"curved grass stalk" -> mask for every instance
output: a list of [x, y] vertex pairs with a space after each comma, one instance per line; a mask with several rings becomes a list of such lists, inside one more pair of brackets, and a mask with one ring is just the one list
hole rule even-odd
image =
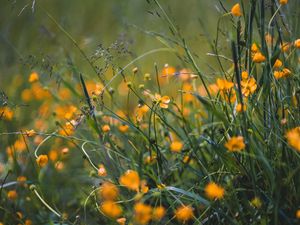
[[98, 168], [95, 166], [90, 157], [87, 153], [84, 148], [85, 144], [89, 143], [87, 142], [85, 142], [81, 145], [81, 149], [84, 154], [87, 158], [91, 166], [97, 171], [98, 171]]
[[33, 192], [39, 199], [44, 205], [47, 208], [57, 216], [60, 218], [62, 218], [62, 215], [52, 208], [40, 195], [37, 191], [35, 186], [33, 185], [30, 186], [31, 191], [33, 191]]
[[[47, 137], [37, 146], [37, 147], [34, 152], [35, 157], [38, 158], [38, 157], [37, 153], [40, 147], [48, 140], [52, 137], [54, 136], [51, 135]], [[54, 132], [53, 133], [53, 134], [57, 132], [56, 131]]]

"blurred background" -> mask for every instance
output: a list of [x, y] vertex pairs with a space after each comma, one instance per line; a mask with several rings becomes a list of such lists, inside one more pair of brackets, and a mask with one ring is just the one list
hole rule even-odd
[[[0, 15], [0, 62], [1, 70], [0, 75], [2, 79], [1, 85], [3, 89], [3, 78], [10, 77], [17, 73], [26, 72], [29, 66], [40, 63], [41, 59], [48, 60], [53, 64], [59, 65], [66, 64], [68, 56], [84, 73], [90, 73], [89, 67], [67, 36], [59, 29], [58, 24], [63, 27], [79, 45], [89, 57], [93, 55], [100, 44], [107, 48], [117, 41], [124, 41], [133, 58], [153, 49], [166, 47], [153, 35], [148, 32], [156, 32], [171, 37], [168, 25], [162, 20], [162, 16], [158, 14], [158, 7], [153, 4], [148, 4], [146, 0], [106, 1], [91, 0], [83, 2], [79, 0], [68, 1], [64, 0], [42, 1], [21, 1], [1, 0]], [[166, 10], [174, 23], [195, 53], [199, 56], [198, 60], [205, 70], [209, 71], [209, 66], [204, 64], [212, 57], [205, 56], [210, 50], [206, 40], [208, 34], [215, 39], [217, 18], [222, 14], [215, 9], [221, 6], [217, 0], [210, 1], [196, 0], [189, 0], [184, 2], [177, 0], [165, 0], [160, 3]], [[160, 67], [166, 63], [175, 66], [181, 66], [175, 54], [168, 52], [159, 52], [142, 59], [138, 63], [149, 68], [153, 67], [155, 61]], [[118, 58], [118, 67], [130, 62], [130, 58]], [[56, 25], [50, 17], [56, 20]]]

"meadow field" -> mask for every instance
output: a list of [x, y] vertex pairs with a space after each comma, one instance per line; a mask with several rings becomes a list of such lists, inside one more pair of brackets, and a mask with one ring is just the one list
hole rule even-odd
[[122, 0], [71, 0], [38, 1], [34, 0], [0, 0], [0, 225], [96, 225], [100, 224], [133, 225], [176, 225], [180, 224], [191, 225], [271, 225], [300, 224], [300, 0]]

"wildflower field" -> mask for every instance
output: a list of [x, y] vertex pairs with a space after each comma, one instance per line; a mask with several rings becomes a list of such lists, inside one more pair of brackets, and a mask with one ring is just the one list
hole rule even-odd
[[22, 1], [2, 0], [0, 7], [0, 225], [84, 225], [111, 224], [122, 225], [171, 224], [239, 225], [246, 224], [271, 225], [300, 224], [300, 0], [122, 0], [100, 1], [60, 0], [46, 1], [26, 0]]

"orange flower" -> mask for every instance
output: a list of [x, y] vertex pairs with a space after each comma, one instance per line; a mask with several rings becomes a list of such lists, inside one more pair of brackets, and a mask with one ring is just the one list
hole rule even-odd
[[299, 208], [296, 212], [296, 218], [299, 219], [300, 219], [300, 210]]
[[240, 103], [239, 102], [236, 106], [236, 111], [240, 113], [240, 112], [245, 111], [246, 111], [247, 107], [244, 103], [242, 108], [242, 104]]
[[101, 204], [100, 209], [105, 216], [112, 218], [118, 218], [122, 213], [122, 208], [116, 203], [112, 201], [105, 201]]
[[139, 202], [134, 205], [134, 217], [135, 221], [139, 224], [147, 224], [151, 219], [152, 211], [152, 207], [143, 203]]
[[283, 42], [281, 45], [281, 50], [284, 52], [290, 51], [289, 50], [291, 46], [291, 44], [287, 42]]
[[9, 192], [8, 190], [7, 196], [9, 200], [15, 201], [17, 199], [18, 195], [16, 191], [14, 190], [10, 190]]
[[148, 106], [146, 105], [141, 105], [143, 106], [139, 106], [136, 111], [136, 118], [138, 122], [141, 122], [144, 116], [149, 110]]
[[125, 133], [128, 131], [129, 127], [130, 126], [123, 124], [125, 125], [120, 125], [118, 128], [120, 132]]
[[193, 218], [194, 217], [193, 208], [190, 206], [186, 206], [184, 205], [176, 209], [175, 214], [176, 219], [179, 221], [184, 223], [189, 220]]
[[39, 80], [39, 76], [38, 73], [34, 72], [32, 72], [29, 76], [28, 82], [29, 81], [31, 83], [35, 82]]
[[0, 106], [0, 119], [4, 118], [3, 119], [5, 120], [10, 121], [13, 119], [14, 112], [8, 107], [5, 107], [1, 108]]
[[254, 93], [257, 88], [256, 80], [252, 77], [246, 80], [243, 80], [241, 81], [242, 93], [245, 97], [248, 97], [249, 95]]
[[224, 196], [224, 192], [225, 192], [224, 188], [223, 188], [219, 185], [215, 184], [217, 183], [211, 182], [207, 184], [204, 190], [207, 197], [213, 200], [218, 199], [222, 199]]
[[46, 155], [39, 155], [37, 159], [36, 160], [37, 164], [41, 167], [43, 167], [47, 165], [48, 161], [48, 156]]
[[278, 2], [282, 5], [284, 5], [288, 3], [288, 0], [281, 0]]
[[160, 221], [164, 216], [166, 212], [165, 208], [162, 206], [157, 206], [159, 207], [155, 207], [153, 210], [152, 219], [156, 221]]
[[120, 225], [125, 225], [126, 223], [126, 218], [122, 217], [123, 218], [119, 218], [115, 221]]
[[257, 53], [259, 50], [258, 45], [257, 47], [256, 43], [253, 43], [251, 47], [251, 52], [253, 53]]
[[241, 73], [242, 77], [242, 80], [247, 80], [249, 76], [248, 72], [246, 71], [242, 71], [242, 75]]
[[298, 40], [295, 40], [294, 45], [296, 48], [300, 48], [300, 39], [296, 39]]
[[98, 170], [98, 174], [100, 177], [104, 177], [107, 176], [107, 172], [105, 166], [102, 164], [100, 164]]
[[225, 143], [225, 146], [229, 151], [234, 152], [238, 152], [244, 149], [245, 147], [244, 138], [241, 136], [236, 136], [238, 137], [233, 137], [228, 140], [229, 141]]
[[275, 68], [280, 68], [283, 64], [281, 60], [277, 59], [276, 60], [273, 66]]
[[172, 152], [176, 152], [177, 153], [181, 151], [183, 147], [183, 143], [179, 141], [175, 141], [171, 143], [170, 148]]
[[25, 225], [32, 225], [32, 221], [28, 219], [26, 220], [25, 221]]
[[125, 172], [119, 179], [120, 184], [126, 187], [131, 190], [137, 191], [139, 190], [140, 180], [139, 176], [137, 172], [132, 170], [129, 170]]
[[119, 194], [119, 190], [116, 185], [110, 182], [104, 182], [101, 186], [100, 191], [99, 189], [99, 194], [101, 198], [105, 200], [109, 200], [113, 201], [117, 199]]
[[219, 89], [219, 90], [223, 91], [221, 90], [229, 90], [234, 87], [234, 83], [226, 80], [227, 79], [220, 79], [218, 78], [216, 82], [217, 85]]
[[103, 125], [101, 129], [102, 129], [102, 131], [106, 133], [110, 131], [110, 126], [106, 124], [107, 125]]
[[261, 63], [265, 61], [266, 61], [266, 57], [260, 52], [258, 52], [254, 54], [252, 58], [253, 62], [257, 63]]
[[162, 108], [167, 109], [168, 107], [169, 102], [170, 104], [170, 98], [167, 96], [160, 97], [162, 96], [158, 94], [155, 94], [154, 99], [158, 104], [159, 102], [159, 106]]
[[287, 139], [289, 145], [295, 149], [300, 152], [300, 126], [295, 128], [294, 128], [288, 131], [285, 136]]
[[161, 76], [164, 77], [173, 76], [176, 72], [176, 68], [172, 67], [167, 64], [165, 64], [164, 67], [161, 72]]
[[239, 3], [235, 4], [231, 9], [232, 16], [233, 15], [237, 17], [243, 16], [242, 15]]
[[37, 133], [32, 129], [30, 130], [26, 130], [25, 132], [28, 137], [31, 137], [35, 135]]

